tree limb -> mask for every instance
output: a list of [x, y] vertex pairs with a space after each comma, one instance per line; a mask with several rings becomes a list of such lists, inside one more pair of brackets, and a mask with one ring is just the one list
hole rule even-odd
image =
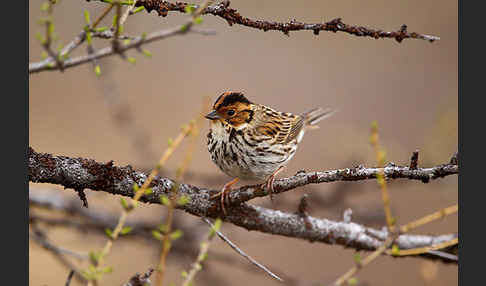
[[[322, 23], [311, 24], [299, 22], [295, 20], [285, 23], [261, 20], [254, 20], [240, 15], [236, 9], [229, 8], [230, 1], [223, 1], [218, 4], [210, 6], [203, 10], [202, 14], [210, 14], [226, 20], [229, 25], [237, 24], [265, 31], [280, 31], [287, 35], [292, 31], [311, 30], [316, 36], [321, 31], [341, 32], [360, 37], [371, 37], [376, 39], [383, 38], [393, 38], [400, 43], [404, 39], [420, 39], [432, 42], [440, 39], [439, 37], [411, 32], [407, 32], [407, 27], [404, 23], [398, 31], [388, 32], [377, 29], [373, 29], [361, 26], [356, 26], [343, 23], [340, 18], [336, 18], [328, 22]], [[176, 11], [184, 13], [187, 5], [198, 7], [198, 5], [181, 2], [172, 3], [167, 1], [157, 0], [141, 0], [136, 3], [136, 6], [143, 6], [149, 14], [153, 9], [161, 16], [166, 17], [169, 11]]]
[[[226, 221], [249, 230], [254, 230], [262, 232], [330, 244], [337, 244], [357, 249], [374, 250], [381, 246], [388, 236], [387, 231], [370, 228], [351, 222], [339, 222], [307, 216], [306, 222], [299, 214], [292, 214], [243, 203], [231, 206], [228, 215], [224, 217], [219, 202], [209, 200], [211, 196], [219, 192], [186, 184], [181, 184], [177, 195], [188, 196], [191, 200], [186, 204], [176, 207], [198, 217], [222, 218]], [[113, 161], [103, 164], [90, 159], [59, 156], [43, 153], [38, 153], [29, 147], [29, 181], [33, 182], [58, 184], [67, 188], [96, 190], [129, 197], [134, 197], [133, 184], [141, 185], [147, 178], [146, 174], [134, 171], [131, 166], [119, 167], [113, 165]], [[279, 192], [296, 188], [311, 183], [318, 183], [342, 180], [362, 180], [375, 178], [378, 168], [358, 168], [353, 170], [347, 169], [323, 172], [306, 173], [275, 181], [275, 189]], [[432, 168], [407, 171], [406, 167], [385, 166], [385, 174], [391, 178], [398, 178], [421, 179], [425, 177], [431, 179], [458, 173], [457, 166], [446, 164]], [[434, 245], [456, 238], [457, 233], [437, 236], [417, 235], [400, 235], [395, 242], [400, 249], [408, 249]], [[154, 191], [150, 194], [142, 196], [140, 200], [144, 202], [160, 204], [160, 195], [167, 195], [176, 182], [167, 178], [156, 177], [149, 186]], [[234, 190], [231, 194], [246, 190], [252, 187], [243, 187], [238, 190]]]

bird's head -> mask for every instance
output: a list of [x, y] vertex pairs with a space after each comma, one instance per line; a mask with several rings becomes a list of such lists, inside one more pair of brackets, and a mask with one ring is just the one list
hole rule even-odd
[[217, 98], [213, 106], [213, 110], [204, 117], [212, 121], [219, 121], [224, 124], [227, 124], [237, 129], [243, 128], [252, 120], [254, 111], [253, 110], [254, 105], [240, 92], [225, 92]]

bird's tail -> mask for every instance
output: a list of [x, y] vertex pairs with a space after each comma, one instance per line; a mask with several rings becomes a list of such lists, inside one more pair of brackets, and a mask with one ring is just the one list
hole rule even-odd
[[305, 122], [306, 126], [313, 126], [319, 122], [320, 121], [331, 116], [332, 115], [337, 112], [337, 110], [325, 109], [318, 107], [303, 113], [301, 117], [305, 118]]

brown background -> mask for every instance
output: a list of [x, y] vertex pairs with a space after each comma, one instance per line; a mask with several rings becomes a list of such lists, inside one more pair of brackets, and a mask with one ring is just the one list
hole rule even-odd
[[[441, 40], [434, 43], [418, 40], [406, 40], [400, 44], [393, 40], [377, 40], [327, 32], [314, 36], [311, 31], [291, 32], [289, 37], [277, 32], [264, 32], [240, 26], [229, 27], [222, 19], [207, 15], [199, 29], [216, 30], [216, 36], [189, 35], [172, 38], [145, 46], [154, 55], [150, 60], [133, 50], [127, 53], [137, 59], [135, 66], [123, 61], [119, 56], [101, 60], [102, 77], [97, 79], [91, 65], [83, 65], [63, 72], [46, 72], [30, 75], [29, 129], [30, 145], [38, 151], [64, 155], [88, 157], [101, 161], [115, 160], [115, 164], [152, 167], [166, 146], [168, 138], [176, 136], [181, 125], [189, 121], [200, 110], [203, 96], [210, 96], [212, 101], [225, 90], [243, 91], [250, 100], [284, 111], [299, 113], [315, 106], [338, 108], [340, 113], [320, 123], [320, 129], [306, 134], [297, 154], [281, 176], [293, 175], [298, 169], [319, 170], [375, 164], [374, 153], [368, 142], [370, 124], [374, 119], [378, 122], [381, 142], [386, 150], [388, 159], [398, 164], [407, 164], [413, 150], [420, 149], [420, 165], [429, 166], [446, 162], [457, 149], [458, 47], [457, 1], [441, 0], [427, 1], [370, 0], [366, 1], [233, 1], [231, 6], [249, 18], [282, 21], [294, 19], [309, 23], [327, 21], [339, 16], [347, 23], [396, 31], [404, 22], [411, 31], [440, 36]], [[222, 230], [244, 250], [295, 285], [316, 285], [333, 281], [353, 265], [353, 251], [334, 246], [252, 232], [225, 223]], [[309, 193], [311, 215], [340, 221], [345, 208], [352, 208], [354, 221], [381, 228], [384, 224], [380, 193], [374, 181], [365, 182], [323, 184], [305, 187], [279, 196], [273, 206], [266, 197], [252, 202], [271, 208], [294, 211], [302, 194]], [[417, 258], [394, 259], [383, 256], [361, 272], [357, 280], [371, 285], [454, 285], [458, 283], [457, 266], [425, 261]], [[457, 202], [457, 175], [426, 184], [398, 180], [390, 185], [392, 210], [401, 224]], [[279, 285], [238, 256], [218, 239], [214, 241], [204, 270], [196, 279], [196, 285]], [[103, 285], [120, 285], [136, 272], [142, 272], [158, 263], [159, 247], [154, 241], [127, 238], [116, 242], [107, 262], [115, 271], [103, 278]], [[56, 31], [64, 45], [78, 34], [84, 24], [83, 9], [89, 9], [93, 18], [101, 13], [104, 4], [93, 1], [62, 1], [55, 8]], [[180, 271], [188, 269], [198, 245], [187, 241], [192, 236], [196, 241], [206, 233], [205, 225], [197, 218], [177, 211], [181, 227], [189, 233], [175, 243], [192, 251], [188, 256], [175, 251], [169, 256], [169, 276], [165, 282], [180, 282]], [[30, 242], [30, 285], [63, 285], [69, 271], [36, 243]], [[218, 188], [229, 179], [210, 161], [206, 147], [207, 122], [196, 145], [193, 162], [184, 182]], [[47, 233], [56, 244], [83, 253], [101, 248], [106, 239], [102, 235], [76, 231], [71, 228], [48, 228]], [[185, 15], [174, 13], [165, 18], [143, 12], [129, 17], [124, 31], [131, 36], [172, 27], [185, 21]], [[36, 21], [41, 17], [40, 6], [43, 1], [30, 1], [29, 62], [39, 61], [42, 50], [34, 34], [45, 30]], [[87, 191], [91, 209], [119, 212], [118, 198], [106, 194]], [[113, 116], [112, 102], [126, 104], [138, 131], [120, 128]], [[421, 228], [415, 233], [438, 234], [457, 231], [457, 215]], [[133, 217], [162, 223], [164, 209], [159, 206], [142, 206]], [[149, 134], [147, 150], [155, 150], [149, 160], [133, 146], [134, 136]], [[172, 177], [184, 153], [181, 149], [167, 164], [167, 175]], [[96, 40], [95, 48], [105, 47], [109, 42]], [[73, 55], [86, 53], [83, 45]], [[76, 197], [70, 189], [65, 196]]]

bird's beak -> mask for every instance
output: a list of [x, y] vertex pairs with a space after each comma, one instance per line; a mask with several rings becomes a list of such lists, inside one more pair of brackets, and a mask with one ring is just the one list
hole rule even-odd
[[216, 120], [221, 118], [221, 116], [215, 111], [217, 110], [213, 110], [213, 111], [209, 113], [206, 116], [205, 114], [205, 118], [212, 120]]

